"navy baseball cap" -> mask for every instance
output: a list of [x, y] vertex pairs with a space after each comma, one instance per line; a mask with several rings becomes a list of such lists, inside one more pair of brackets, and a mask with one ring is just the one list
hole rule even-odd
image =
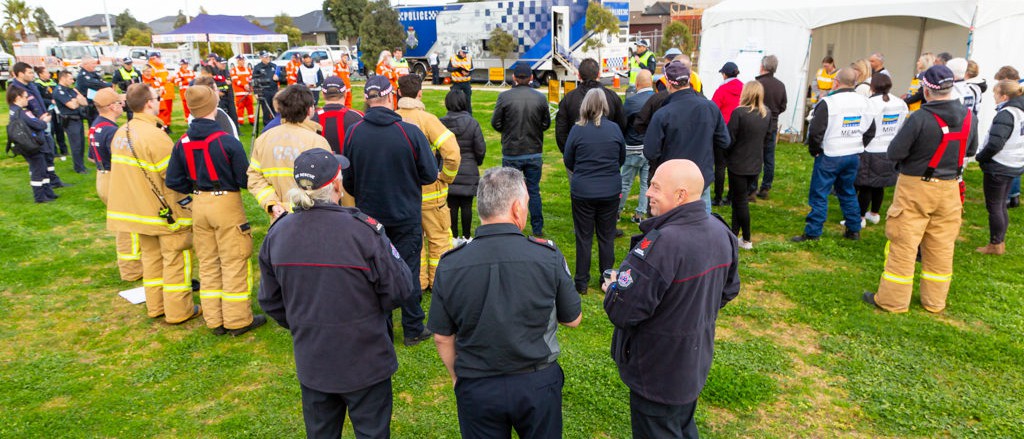
[[269, 57], [271, 56], [269, 52], [265, 50], [263, 50], [259, 52], [259, 56], [262, 58], [263, 57]]
[[933, 65], [924, 72], [921, 76], [922, 85], [929, 89], [936, 90], [941, 90], [953, 87], [954, 81], [953, 71], [944, 65]]
[[394, 90], [389, 80], [382, 75], [376, 75], [367, 79], [364, 89], [364, 97], [368, 99], [373, 98], [377, 98], [387, 96], [393, 93]]
[[514, 76], [518, 78], [529, 78], [533, 74], [530, 66], [524, 63], [517, 63], [513, 71]]
[[723, 66], [719, 71], [719, 72], [731, 77], [739, 74], [739, 70], [737, 65], [733, 62], [726, 62]]
[[131, 64], [133, 63], [133, 59], [129, 57], [126, 57], [122, 59], [122, 63], [127, 64]]
[[346, 91], [346, 88], [344, 82], [340, 77], [336, 76], [330, 76], [324, 80], [322, 87], [325, 93], [342, 93]]
[[348, 168], [350, 163], [345, 157], [320, 148], [314, 148], [305, 151], [295, 158], [293, 173], [294, 179], [300, 188], [306, 190], [315, 190], [323, 188], [336, 179], [340, 174], [341, 170]]
[[671, 83], [676, 85], [688, 83], [690, 76], [690, 69], [680, 61], [671, 61], [664, 69], [666, 80]]

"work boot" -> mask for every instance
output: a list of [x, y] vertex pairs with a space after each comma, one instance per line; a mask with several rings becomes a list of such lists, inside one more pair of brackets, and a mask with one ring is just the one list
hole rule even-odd
[[1020, 197], [1019, 195], [1010, 198], [1007, 204], [1008, 209], [1009, 208], [1016, 208], [1020, 206]]
[[875, 298], [875, 293], [868, 291], [864, 291], [862, 296], [862, 300], [880, 310], [885, 310], [876, 303]]
[[40, 186], [33, 186], [32, 188], [34, 200], [37, 203], [46, 203], [54, 200], [48, 196], [44, 187]]
[[211, 330], [214, 335], [219, 336], [227, 334], [227, 329], [222, 326], [217, 326], [219, 327], [214, 328]]
[[847, 239], [851, 240], [856, 241], [860, 239], [860, 233], [858, 232], [847, 229], [844, 233], [844, 238]]
[[238, 336], [257, 328], [265, 324], [267, 320], [265, 315], [259, 314], [261, 315], [254, 315], [253, 320], [250, 324], [244, 327], [235, 329], [227, 330], [233, 336]]
[[978, 253], [994, 255], [1001, 255], [1005, 254], [1005, 241], [1004, 243], [994, 244], [990, 243], [985, 246], [976, 248], [976, 250]]
[[43, 192], [46, 198], [47, 198], [51, 201], [58, 199], [59, 197], [53, 190], [53, 188], [48, 184], [44, 184], [42, 187]]
[[811, 236], [804, 234], [795, 237], [793, 237], [789, 240], [792, 242], [798, 243], [808, 241], [816, 241], [820, 239], [820, 236]]
[[414, 346], [431, 337], [432, 337], [433, 333], [428, 329], [424, 328], [422, 332], [418, 335], [410, 338], [405, 338], [403, 342], [405, 346], [410, 347]]
[[769, 193], [770, 189], [762, 188], [757, 192], [756, 196], [761, 199], [766, 200], [770, 198]]

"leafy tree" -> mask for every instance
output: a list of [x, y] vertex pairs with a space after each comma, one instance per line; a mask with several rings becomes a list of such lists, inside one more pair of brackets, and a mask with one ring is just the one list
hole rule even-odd
[[679, 21], [673, 21], [664, 28], [660, 48], [662, 52], [673, 47], [680, 49], [684, 53], [688, 53], [693, 44], [693, 37], [691, 32], [687, 25]]
[[129, 46], [149, 46], [152, 41], [152, 31], [148, 29], [131, 28], [127, 30], [118, 42], [122, 45]]
[[282, 13], [274, 17], [274, 31], [277, 33], [288, 35], [288, 45], [293, 46], [301, 44], [302, 36], [301, 30], [294, 26], [293, 20], [287, 13]]
[[19, 35], [22, 42], [27, 38], [27, 34], [35, 31], [36, 24], [31, 19], [32, 9], [22, 0], [6, 0], [4, 3], [4, 17], [3, 28]]
[[376, 65], [380, 52], [398, 47], [404, 47], [405, 33], [398, 19], [398, 12], [392, 8], [387, 0], [375, 0], [368, 3], [364, 12], [364, 17], [359, 27], [360, 47], [362, 54], [361, 61], [370, 71]]
[[616, 34], [619, 32], [620, 20], [615, 14], [598, 2], [591, 1], [587, 9], [585, 20], [585, 28], [595, 34], [585, 41], [583, 46], [584, 50], [589, 50], [594, 48], [598, 48], [598, 59], [602, 58], [600, 49], [605, 46], [605, 39], [607, 34]]
[[[150, 30], [147, 24], [138, 20], [132, 15], [128, 9], [126, 9], [115, 17], [114, 32], [115, 40], [120, 41], [124, 38], [126, 33], [131, 29], [136, 29], [145, 31]], [[148, 41], [145, 45], [149, 45]]]
[[173, 29], [176, 29], [188, 23], [188, 19], [182, 10], [179, 9], [176, 19], [173, 25]]
[[353, 39], [359, 36], [359, 28], [363, 11], [365, 10], [367, 4], [367, 0], [324, 0], [322, 8], [324, 14], [331, 22], [337, 31], [339, 38], [344, 39]]
[[38, 35], [41, 36], [55, 37], [59, 35], [55, 24], [46, 11], [41, 7], [35, 9], [33, 15]]
[[[511, 34], [500, 27], [496, 27], [491, 31], [488, 43], [488, 47], [492, 55], [498, 57], [501, 61], [502, 69], [505, 70], [505, 60], [516, 50], [518, 45], [516, 39]], [[503, 74], [503, 86], [505, 83]]]
[[91, 38], [79, 27], [74, 27], [68, 34], [66, 38], [67, 41], [87, 41]]

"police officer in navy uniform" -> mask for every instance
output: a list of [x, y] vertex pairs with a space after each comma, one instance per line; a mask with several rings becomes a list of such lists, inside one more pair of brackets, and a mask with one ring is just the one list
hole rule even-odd
[[84, 109], [88, 107], [87, 99], [73, 87], [74, 83], [71, 73], [67, 71], [59, 71], [58, 76], [58, 83], [53, 92], [53, 99], [62, 120], [62, 125], [69, 143], [72, 157], [74, 172], [81, 174], [88, 173], [84, 164], [85, 145], [82, 118]]
[[562, 438], [562, 389], [565, 377], [557, 361], [560, 351], [556, 335], [557, 323], [576, 328], [582, 320], [581, 301], [563, 256], [550, 240], [525, 237], [522, 233], [528, 217], [528, 193], [522, 172], [513, 168], [491, 168], [480, 178], [477, 202], [481, 223], [473, 240], [443, 255], [436, 271], [428, 327], [433, 332], [439, 354], [454, 383], [462, 438], [508, 438], [513, 428], [521, 438]]
[[84, 109], [83, 116], [90, 125], [94, 119], [99, 115], [90, 96], [90, 90], [93, 94], [98, 90], [112, 86], [113, 84], [103, 81], [101, 72], [96, 69], [98, 63], [96, 59], [90, 56], [82, 57], [80, 70], [75, 80], [75, 87], [82, 95], [86, 97], [89, 105]]
[[264, 311], [292, 333], [298, 380], [301, 386], [303, 409], [307, 438], [340, 438], [347, 408], [357, 438], [389, 438], [392, 407], [391, 377], [399, 367], [388, 324], [391, 311], [420, 291], [412, 274], [386, 235], [381, 224], [357, 209], [338, 206], [342, 194], [341, 169], [348, 166], [348, 160], [323, 149], [314, 148], [299, 155], [294, 161], [294, 178], [298, 186], [287, 193], [296, 212], [280, 217], [268, 231], [259, 254], [261, 277], [259, 301]]
[[[133, 66], [133, 59], [129, 57], [122, 58], [122, 66], [115, 70], [112, 76], [112, 82], [122, 93], [126, 92], [128, 88], [132, 83], [142, 83], [142, 75], [140, 71]], [[134, 117], [132, 111], [126, 107], [125, 108], [128, 121]]]
[[[29, 100], [25, 109], [32, 114], [32, 118], [43, 118], [47, 111], [43, 103], [43, 99], [35, 82], [35, 70], [25, 62], [16, 62], [11, 71], [14, 77], [9, 86], [25, 90], [29, 95]], [[55, 171], [54, 160], [56, 145], [52, 136], [44, 136], [45, 144], [41, 152], [43, 160], [46, 166], [44, 181], [52, 188], [68, 187], [72, 185], [62, 181]]]
[[265, 127], [276, 115], [272, 104], [274, 95], [278, 92], [278, 82], [280, 78], [277, 72], [277, 66], [271, 62], [271, 56], [269, 52], [261, 50], [260, 54], [261, 62], [253, 66], [252, 71], [254, 92], [258, 95], [257, 105], [260, 105], [260, 109], [262, 122]]
[[706, 213], [701, 197], [704, 181], [701, 171], [693, 161], [677, 159], [664, 162], [658, 167], [648, 192], [653, 217], [639, 224], [643, 235], [634, 237], [632, 248], [619, 269], [601, 286], [605, 293], [604, 308], [615, 328], [612, 340], [612, 356], [618, 367], [620, 376], [629, 390], [633, 438], [698, 438], [694, 415], [697, 399], [706, 381], [713, 357], [715, 325], [719, 309], [738, 295], [740, 284], [738, 273], [738, 241], [724, 221]]

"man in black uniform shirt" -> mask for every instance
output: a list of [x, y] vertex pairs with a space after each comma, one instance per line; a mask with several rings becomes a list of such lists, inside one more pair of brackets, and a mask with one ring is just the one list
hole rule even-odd
[[277, 73], [277, 66], [271, 62], [271, 57], [268, 51], [261, 51], [260, 54], [261, 61], [254, 66], [252, 70], [253, 83], [253, 90], [258, 96], [256, 104], [260, 106], [261, 117], [264, 128], [276, 115], [272, 104], [274, 95], [277, 94], [279, 77]]
[[462, 438], [508, 438], [513, 427], [521, 438], [560, 438], [562, 434], [562, 389], [564, 377], [557, 360], [560, 350], [556, 335], [557, 323], [576, 328], [582, 320], [581, 301], [563, 256], [551, 241], [522, 235], [528, 216], [528, 194], [523, 174], [514, 168], [491, 168], [480, 179], [477, 202], [481, 223], [472, 242], [443, 255], [436, 272], [428, 326], [433, 333], [439, 354], [454, 382]]
[[[112, 84], [119, 89], [122, 93], [126, 92], [128, 88], [132, 83], [142, 83], [142, 75], [140, 71], [133, 66], [133, 60], [129, 57], [122, 58], [122, 66], [115, 70], [112, 76]], [[129, 122], [133, 117], [133, 113], [125, 106], [126, 115]]]
[[388, 319], [392, 310], [419, 291], [409, 270], [377, 221], [356, 209], [337, 206], [342, 193], [341, 169], [348, 166], [347, 160], [318, 147], [301, 153], [294, 161], [294, 178], [298, 186], [288, 193], [295, 212], [276, 221], [268, 231], [259, 254], [259, 263], [262, 277], [258, 298], [264, 311], [292, 333], [297, 373], [302, 392], [303, 413], [308, 438], [340, 438], [347, 408], [357, 438], [389, 438], [392, 407], [391, 377], [398, 368], [397, 357], [389, 335]]
[[88, 107], [88, 102], [84, 96], [73, 87], [74, 83], [71, 73], [67, 71], [59, 71], [58, 76], [58, 84], [53, 91], [53, 99], [62, 120], [62, 126], [70, 146], [74, 171], [80, 174], [88, 173], [84, 164], [84, 132], [82, 122], [83, 110]]
[[102, 80], [102, 73], [96, 70], [97, 64], [97, 59], [87, 56], [82, 58], [81, 65], [81, 69], [75, 81], [75, 88], [88, 100], [88, 105], [84, 110], [82, 115], [90, 124], [99, 115], [90, 96], [90, 95], [103, 88], [112, 87], [112, 84]]

